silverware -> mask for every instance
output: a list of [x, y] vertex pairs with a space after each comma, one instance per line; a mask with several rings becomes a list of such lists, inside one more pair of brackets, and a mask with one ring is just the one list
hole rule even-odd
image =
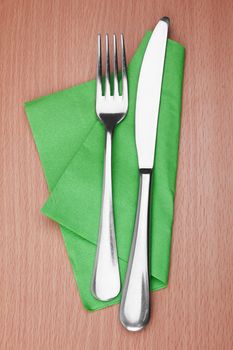
[[98, 299], [104, 301], [110, 300], [118, 295], [120, 291], [120, 278], [117, 254], [115, 234], [112, 197], [112, 178], [111, 165], [112, 141], [113, 131], [115, 127], [126, 115], [128, 107], [128, 88], [124, 40], [123, 34], [121, 34], [122, 74], [122, 96], [119, 92], [118, 75], [117, 42], [116, 35], [113, 35], [114, 56], [113, 63], [114, 71], [113, 75], [114, 85], [114, 94], [111, 96], [110, 75], [109, 42], [108, 35], [106, 33], [106, 66], [105, 89], [105, 96], [102, 95], [102, 69], [101, 46], [101, 36], [98, 34], [98, 49], [96, 91], [96, 113], [100, 120], [104, 124], [106, 131], [106, 138], [103, 182], [102, 203], [101, 215], [99, 229], [99, 235], [93, 276], [92, 285], [92, 293]]
[[150, 187], [154, 161], [154, 157], [160, 100], [163, 72], [166, 50], [169, 22], [168, 17], [163, 17], [158, 23], [155, 28], [146, 49], [141, 67], [137, 90], [136, 111], [136, 141], [140, 179], [140, 185], [138, 199], [138, 206], [133, 238], [130, 255], [126, 277], [124, 284], [120, 309], [120, 321], [128, 330], [135, 331], [142, 329], [148, 323], [150, 316], [148, 258], [149, 234]]

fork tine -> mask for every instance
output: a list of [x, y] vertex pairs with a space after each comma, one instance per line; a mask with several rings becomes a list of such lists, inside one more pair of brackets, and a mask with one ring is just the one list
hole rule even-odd
[[127, 98], [128, 94], [128, 90], [127, 75], [126, 59], [125, 50], [124, 37], [122, 33], [121, 36], [121, 42], [122, 60], [122, 96], [126, 98]]
[[105, 94], [106, 96], [111, 94], [110, 83], [110, 67], [109, 50], [109, 41], [108, 34], [106, 34], [106, 69], [105, 86]]
[[97, 96], [102, 96], [102, 65], [101, 48], [101, 36], [102, 35], [98, 34], [98, 40], [97, 38], [98, 43], [97, 52], [97, 69], [96, 86], [96, 90]]
[[118, 76], [118, 66], [117, 49], [117, 43], [116, 34], [113, 35], [114, 52], [114, 95], [119, 95]]

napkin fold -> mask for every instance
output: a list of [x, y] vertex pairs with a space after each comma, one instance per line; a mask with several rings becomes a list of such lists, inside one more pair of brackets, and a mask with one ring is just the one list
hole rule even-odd
[[[108, 302], [102, 302], [95, 299], [90, 292], [90, 288], [95, 257], [101, 206], [105, 133], [104, 127], [97, 119], [95, 112], [95, 80], [25, 103], [25, 108], [39, 154], [50, 193], [49, 198], [42, 209], [43, 213], [53, 220], [59, 223], [64, 241], [84, 307], [89, 310], [96, 310], [119, 302], [120, 295]], [[168, 40], [163, 80], [157, 136], [155, 164], [152, 186], [152, 196], [150, 250], [151, 290], [156, 290], [167, 287], [170, 261], [170, 251], [173, 217], [173, 205], [175, 193], [179, 138], [184, 57], [184, 48], [173, 40]], [[116, 235], [121, 277], [123, 283], [127, 266], [136, 213], [139, 177], [134, 132], [136, 92], [140, 68], [144, 54], [151, 32], [147, 32], [140, 44], [128, 68], [129, 92], [129, 107], [127, 117], [115, 128], [113, 142], [112, 168], [113, 172], [113, 197]]]

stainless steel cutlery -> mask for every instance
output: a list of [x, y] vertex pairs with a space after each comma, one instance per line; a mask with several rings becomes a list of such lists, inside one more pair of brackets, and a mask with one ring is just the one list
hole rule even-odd
[[138, 206], [133, 238], [127, 272], [124, 284], [120, 309], [120, 319], [122, 324], [129, 330], [136, 331], [141, 329], [148, 323], [150, 315], [149, 288], [149, 261], [148, 257], [149, 235], [150, 188], [151, 183], [151, 179], [154, 163], [154, 158], [156, 138], [160, 101], [164, 63], [165, 59], [169, 22], [169, 18], [165, 17], [159, 21], [154, 30], [147, 46], [144, 56], [140, 72], [137, 91], [135, 123], [136, 134], [136, 144], [138, 156], [138, 162], [140, 178], [140, 185], [138, 199]]
[[98, 35], [97, 77], [96, 82], [96, 114], [105, 127], [106, 131], [106, 139], [103, 182], [102, 205], [99, 229], [99, 235], [93, 276], [92, 285], [92, 293], [98, 299], [104, 301], [110, 300], [118, 295], [120, 291], [120, 278], [116, 244], [114, 222], [112, 194], [112, 176], [111, 165], [112, 143], [113, 131], [115, 127], [126, 115], [128, 108], [128, 86], [126, 66], [124, 38], [122, 33], [121, 38], [122, 76], [122, 95], [119, 91], [118, 74], [117, 43], [116, 35], [113, 36], [113, 45], [114, 49], [113, 58], [113, 65], [114, 71], [113, 75], [114, 85], [114, 91], [111, 95], [110, 70], [109, 39], [107, 33], [105, 38], [106, 54], [105, 92], [103, 96], [102, 89], [102, 68], [101, 45], [101, 36]]
[[[169, 23], [168, 17], [163, 17], [156, 26], [147, 45], [140, 71], [137, 90], [135, 118], [135, 133], [140, 182], [138, 197], [138, 206], [127, 272], [123, 288], [120, 309], [120, 320], [124, 327], [132, 331], [140, 330], [148, 323], [150, 316], [149, 279], [149, 222], [151, 181], [154, 164], [154, 159], [162, 82], [166, 51]], [[114, 86], [113, 96], [111, 92], [110, 75], [109, 40], [106, 34], [106, 61], [105, 94], [102, 93], [102, 78], [101, 39], [99, 34], [98, 39], [98, 52], [96, 98], [96, 111], [97, 115], [104, 125], [106, 130], [106, 138], [103, 185], [101, 219], [100, 217], [99, 236], [92, 285], [92, 293], [97, 299], [105, 301], [114, 298], [120, 291], [120, 278], [115, 235], [112, 194], [111, 156], [113, 129], [125, 117], [128, 107], [128, 89], [125, 54], [123, 35], [121, 35], [122, 67], [122, 95], [119, 94], [117, 59], [117, 46], [116, 35], [113, 36], [114, 56], [113, 62], [114, 72], [113, 76]]]

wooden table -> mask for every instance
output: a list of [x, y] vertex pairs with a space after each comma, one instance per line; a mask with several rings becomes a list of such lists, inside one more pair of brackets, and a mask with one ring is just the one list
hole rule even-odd
[[[231, 0], [164, 0], [158, 1], [140, 0], [111, 1], [65, 0], [1, 0], [0, 7], [0, 160], [1, 198], [0, 269], [0, 350], [9, 350], [125, 349], [194, 350], [233, 349], [233, 155], [233, 8]], [[58, 226], [40, 214], [40, 209], [47, 197], [48, 192], [37, 152], [23, 108], [23, 102], [94, 78], [95, 72], [96, 32], [125, 32], [128, 61], [146, 30], [152, 29], [158, 19], [165, 14], [171, 18], [170, 37], [186, 46], [186, 58], [180, 147], [170, 279], [168, 288], [152, 295], [152, 320], [145, 330], [136, 334], [127, 333], [118, 322], [118, 306], [92, 313], [85, 311], [82, 306]]]

